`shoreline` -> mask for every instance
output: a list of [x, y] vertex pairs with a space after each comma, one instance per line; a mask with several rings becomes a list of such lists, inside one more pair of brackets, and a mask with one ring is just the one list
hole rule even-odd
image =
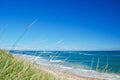
[[63, 71], [61, 71], [51, 68], [50, 67], [41, 65], [31, 61], [32, 60], [29, 60], [24, 57], [12, 54], [14, 57], [17, 57], [21, 59], [29, 62], [36, 66], [38, 69], [41, 69], [55, 76], [56, 77], [58, 77], [63, 80], [108, 80], [103, 78], [90, 77], [88, 76], [89, 77], [85, 76], [77, 75], [75, 74]]
[[66, 78], [68, 80], [105, 80], [107, 79], [99, 78], [92, 77], [80, 76], [79, 74], [79, 76], [72, 73], [65, 72], [59, 71], [53, 69], [47, 68], [49, 67], [44, 67], [42, 65], [36, 64], [34, 64], [40, 67], [42, 67], [42, 69], [43, 69], [48, 72], [54, 75], [59, 77], [60, 75], [60, 78]]

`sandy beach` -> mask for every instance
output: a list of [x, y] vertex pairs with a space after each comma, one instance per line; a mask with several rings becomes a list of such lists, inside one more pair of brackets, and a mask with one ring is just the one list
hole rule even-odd
[[85, 76], [80, 76], [70, 73], [63, 71], [59, 71], [55, 69], [47, 67], [48, 66], [43, 66], [39, 64], [34, 63], [27, 59], [20, 56], [14, 55], [14, 57], [17, 57], [25, 61], [32, 63], [34, 65], [36, 65], [34, 66], [38, 69], [41, 69], [55, 76], [60, 78], [62, 80], [105, 80], [107, 79], [99, 78], [91, 77], [87, 76], [89, 77]]
[[91, 77], [79, 76], [71, 73], [65, 72], [63, 72], [51, 69], [47, 67], [42, 67], [44, 66], [40, 65], [33, 63], [39, 68], [37, 69], [41, 68], [40, 69], [42, 68], [43, 70], [48, 72], [52, 74], [57, 77], [59, 77], [63, 80], [105, 80], [107, 79], [97, 78]]

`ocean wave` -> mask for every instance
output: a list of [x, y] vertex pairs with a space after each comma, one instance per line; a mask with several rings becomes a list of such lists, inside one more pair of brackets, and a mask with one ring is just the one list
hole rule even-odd
[[65, 62], [62, 60], [50, 60], [50, 62], [58, 63], [61, 62]]
[[39, 53], [52, 53], [54, 52], [46, 51], [44, 51], [42, 52]]
[[71, 67], [62, 66], [62, 68], [67, 69], [74, 69]]
[[120, 76], [116, 74], [111, 73], [99, 72], [98, 72], [94, 70], [80, 69], [76, 71], [76, 74], [78, 74], [82, 76], [86, 76], [98, 78], [104, 78], [108, 80], [120, 80]]
[[91, 55], [91, 56], [96, 54], [92, 54], [84, 53], [81, 55]]

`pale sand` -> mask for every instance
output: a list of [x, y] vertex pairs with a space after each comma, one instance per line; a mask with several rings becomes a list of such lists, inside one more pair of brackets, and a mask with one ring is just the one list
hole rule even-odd
[[[47, 72], [54, 75], [55, 76], [59, 78], [61, 78], [61, 80], [107, 80], [102, 78], [98, 78], [90, 77], [80, 76], [73, 74], [65, 72], [59, 71], [52, 69], [49, 68], [35, 63], [32, 64], [35, 65], [36, 68]], [[14, 57], [17, 57], [31, 63], [31, 61], [29, 61], [29, 60], [19, 56], [14, 55]]]
[[107, 80], [105, 79], [100, 78], [86, 77], [82, 76], [78, 76], [74, 74], [66, 73], [68, 72], [64, 73], [66, 72], [62, 72], [55, 70], [47, 68], [49, 67], [44, 67], [40, 65], [36, 64], [34, 64], [38, 66], [38, 68], [43, 69], [43, 70], [48, 72], [49, 73], [53, 74], [54, 76], [59, 77], [63, 80]]

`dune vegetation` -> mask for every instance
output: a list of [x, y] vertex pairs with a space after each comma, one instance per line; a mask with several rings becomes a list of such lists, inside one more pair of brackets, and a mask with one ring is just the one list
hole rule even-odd
[[60, 79], [44, 70], [39, 68], [39, 69], [32, 63], [31, 63], [27, 61], [25, 61], [14, 56], [7, 51], [3, 50], [0, 49], [0, 80], [60, 80]]

